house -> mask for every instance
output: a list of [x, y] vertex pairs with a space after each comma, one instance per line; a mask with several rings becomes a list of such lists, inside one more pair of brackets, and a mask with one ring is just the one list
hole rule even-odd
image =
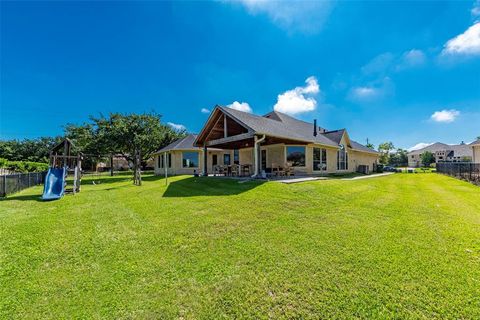
[[408, 153], [408, 167], [418, 167], [422, 165], [421, 160], [421, 154], [427, 151], [433, 153], [436, 163], [441, 162], [471, 162], [473, 157], [472, 148], [464, 143], [456, 145], [450, 145], [438, 142], [433, 144], [417, 150], [412, 151]]
[[471, 143], [470, 146], [472, 149], [472, 153], [473, 159], [471, 160], [475, 163], [480, 163], [480, 139], [477, 139], [477, 140]]
[[259, 176], [263, 173], [271, 173], [275, 168], [287, 166], [296, 174], [319, 174], [353, 172], [359, 170], [372, 172], [378, 161], [378, 153], [351, 139], [346, 129], [329, 131], [318, 126], [315, 121], [311, 123], [299, 120], [285, 114], [274, 111], [262, 116], [252, 114], [224, 107], [217, 106], [212, 112], [199, 134], [185, 137], [158, 151], [155, 155], [155, 173], [164, 174], [165, 166], [170, 174], [191, 174], [195, 171], [204, 175], [214, 173], [219, 165], [230, 165], [237, 164], [242, 167], [242, 174]]
[[[158, 151], [154, 155], [155, 162], [154, 169], [156, 174], [164, 174], [166, 168], [168, 175], [175, 175], [201, 173], [204, 167], [204, 160], [203, 149], [193, 145], [198, 135], [190, 134], [175, 141]], [[230, 150], [225, 150], [213, 148], [209, 148], [207, 152], [207, 168], [209, 168], [209, 172], [213, 172], [214, 166], [221, 164], [229, 165], [233, 163], [238, 165], [238, 151]]]

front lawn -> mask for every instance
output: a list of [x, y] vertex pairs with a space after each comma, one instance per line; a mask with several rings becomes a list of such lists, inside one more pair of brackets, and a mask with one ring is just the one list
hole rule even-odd
[[136, 188], [126, 176], [100, 177], [103, 183], [95, 185], [85, 178], [82, 193], [52, 202], [39, 202], [42, 187], [31, 188], [0, 202], [0, 318], [182, 318], [186, 319], [247, 318], [441, 318], [480, 319], [480, 188], [452, 178], [431, 174], [398, 174], [361, 180], [327, 180], [287, 185], [279, 183], [239, 182], [215, 178], [178, 177], [169, 179], [169, 186], [163, 178], [145, 177], [143, 186]]

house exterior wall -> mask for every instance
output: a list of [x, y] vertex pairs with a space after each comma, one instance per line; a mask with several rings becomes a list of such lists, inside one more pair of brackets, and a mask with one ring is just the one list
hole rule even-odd
[[473, 150], [473, 162], [476, 163], [480, 163], [480, 145], [474, 145], [472, 146]]
[[[337, 149], [314, 144], [304, 145], [305, 146], [305, 166], [292, 168], [296, 174], [325, 174], [347, 172], [355, 172], [359, 165], [368, 165], [372, 173], [374, 164], [378, 162], [378, 156], [375, 154], [357, 151], [347, 148], [348, 158], [348, 170], [337, 170]], [[182, 160], [184, 151], [170, 151], [172, 159], [172, 164], [168, 171], [168, 175], [193, 175], [195, 170], [200, 175], [203, 171], [203, 150], [185, 150], [185, 152], [191, 152], [196, 151], [199, 155], [199, 163], [198, 167], [192, 168], [183, 168]], [[266, 150], [266, 157], [267, 167], [271, 168], [273, 164], [281, 166], [285, 166], [287, 159], [287, 155], [286, 148], [293, 145], [280, 144], [263, 146], [262, 145], [261, 150]], [[327, 170], [323, 171], [313, 171], [313, 148], [320, 148], [326, 150], [327, 158]], [[224, 154], [230, 154], [231, 164], [233, 164], [234, 150], [223, 150], [219, 151], [215, 151], [208, 151], [207, 162], [207, 167], [208, 173], [213, 173], [213, 156], [217, 155], [217, 164], [223, 165], [224, 158]], [[245, 148], [239, 150], [239, 160], [240, 164], [254, 164], [253, 152], [253, 148]], [[156, 175], [165, 175], [164, 168], [160, 168], [158, 160], [159, 156], [164, 156], [164, 152], [154, 157], [154, 170]]]
[[[172, 158], [171, 163], [171, 167], [167, 168], [168, 175], [193, 175], [196, 171], [196, 173], [201, 174], [203, 170], [204, 157], [203, 150], [193, 149], [195, 150], [175, 150], [169, 152]], [[213, 173], [213, 156], [216, 155], [217, 157], [217, 164], [223, 165], [224, 158], [224, 154], [230, 154], [231, 163], [233, 164], [233, 150], [212, 151], [207, 149], [207, 169], [209, 173]], [[199, 156], [199, 163], [198, 167], [187, 168], [183, 168], [183, 152], [198, 152]], [[154, 156], [154, 171], [156, 175], [164, 175], [165, 173], [164, 168], [159, 168], [159, 156], [163, 157], [165, 153], [161, 153]]]

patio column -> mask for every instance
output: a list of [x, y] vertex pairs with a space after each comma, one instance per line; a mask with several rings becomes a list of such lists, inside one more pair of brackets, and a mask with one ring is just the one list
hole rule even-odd
[[264, 141], [266, 137], [264, 134], [262, 138], [259, 139], [255, 134], [254, 139], [254, 175], [258, 177], [260, 174], [261, 169], [260, 168], [260, 143]]
[[208, 152], [207, 147], [208, 146], [204, 145], [203, 150], [203, 176], [208, 176], [207, 166]]

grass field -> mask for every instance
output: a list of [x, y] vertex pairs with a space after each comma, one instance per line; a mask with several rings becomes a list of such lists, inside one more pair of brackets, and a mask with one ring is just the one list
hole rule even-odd
[[52, 202], [39, 202], [41, 187], [31, 188], [0, 202], [0, 318], [182, 318], [186, 319], [243, 318], [437, 318], [480, 319], [480, 188], [455, 179], [431, 173], [427, 174], [400, 174], [355, 181], [330, 180], [288, 185], [278, 183], [238, 182], [224, 179], [180, 177], [169, 179], [168, 188], [162, 178], [146, 177], [143, 186], [137, 188], [125, 177], [103, 178], [101, 185], [93, 185], [85, 178], [82, 193]]

